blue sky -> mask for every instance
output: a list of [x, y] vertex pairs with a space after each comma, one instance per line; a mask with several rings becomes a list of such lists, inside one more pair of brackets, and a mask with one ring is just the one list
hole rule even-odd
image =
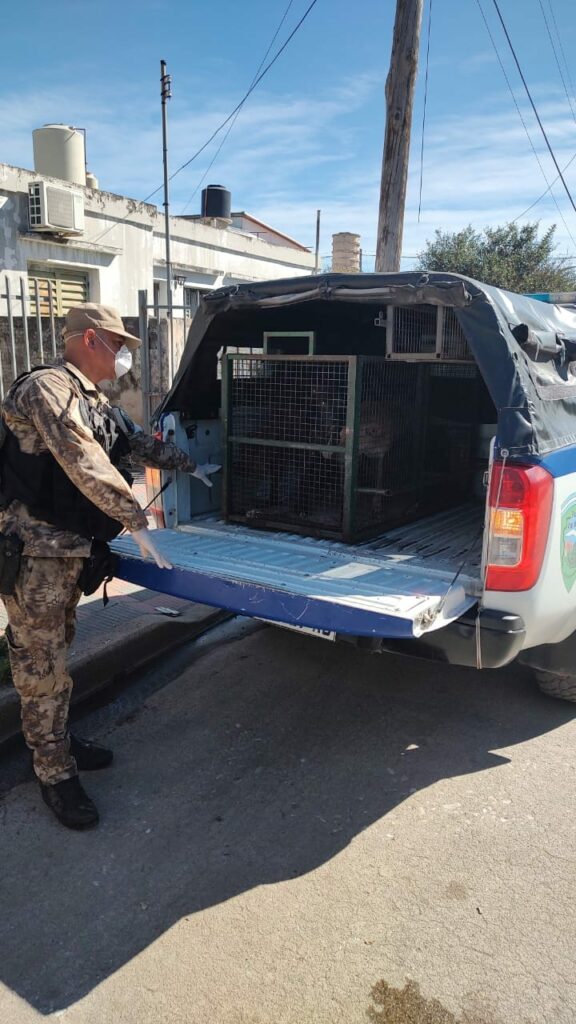
[[[3, 75], [0, 90], [0, 163], [32, 167], [32, 129], [50, 121], [74, 124], [87, 129], [89, 165], [104, 189], [142, 199], [162, 183], [158, 61], [165, 58], [174, 83], [169, 108], [171, 170], [187, 160], [237, 104], [253, 77], [286, 8], [288, 0], [219, 0], [218, 4], [122, 0], [85, 4], [74, 0], [30, 1], [24, 5], [4, 4], [1, 26]], [[204, 184], [215, 181], [231, 188], [234, 209], [244, 209], [311, 246], [314, 242], [316, 208], [322, 208], [322, 254], [328, 254], [332, 231], [359, 231], [365, 254], [374, 254], [384, 122], [384, 83], [388, 68], [395, 0], [320, 0], [278, 62], [247, 102]], [[435, 229], [455, 230], [471, 222], [477, 229], [518, 217], [547, 187], [511, 98], [475, 0], [433, 0], [422, 212], [417, 222], [421, 130], [428, 4], [426, 0], [419, 76], [414, 117], [404, 240], [404, 270]], [[569, 106], [540, 8], [557, 21], [567, 58], [576, 52], [576, 13], [573, 0], [499, 0], [503, 15], [561, 167], [576, 153], [576, 95]], [[557, 175], [522, 89], [491, 0], [481, 0], [548, 181]], [[559, 182], [553, 189], [560, 211], [549, 196], [524, 218], [557, 224], [558, 254], [576, 255], [576, 215]], [[219, 136], [200, 158], [172, 180], [171, 213], [198, 212], [200, 194], [193, 195], [219, 143]], [[276, 44], [282, 42], [310, 1], [294, 0]], [[576, 159], [565, 174], [576, 198]], [[575, 66], [567, 89], [576, 84]]]

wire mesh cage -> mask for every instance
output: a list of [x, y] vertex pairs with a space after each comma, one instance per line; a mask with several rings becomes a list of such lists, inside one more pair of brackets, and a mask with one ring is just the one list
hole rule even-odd
[[428, 304], [418, 304], [411, 306], [388, 306], [386, 318], [380, 321], [386, 324], [386, 351], [389, 359], [416, 360], [442, 360], [462, 362], [474, 361], [463, 331], [452, 307], [439, 307]]
[[[376, 535], [394, 524], [432, 512], [467, 490], [474, 467], [473, 405], [477, 378], [476, 367], [388, 361], [385, 357], [227, 355], [224, 366], [223, 393], [225, 436], [224, 509], [227, 519], [257, 526], [353, 541]], [[458, 403], [450, 402], [447, 388], [459, 393]]]
[[353, 357], [228, 356], [224, 365], [223, 396], [227, 456], [225, 467], [225, 513], [230, 518], [259, 525], [339, 536], [344, 533], [345, 453], [352, 448], [352, 431], [348, 441], [345, 433], [347, 416], [352, 408], [356, 362]]

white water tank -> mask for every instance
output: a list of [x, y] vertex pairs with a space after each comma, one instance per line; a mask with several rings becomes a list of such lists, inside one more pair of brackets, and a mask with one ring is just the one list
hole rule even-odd
[[85, 144], [83, 132], [71, 126], [59, 124], [50, 124], [38, 129], [33, 132], [34, 167], [37, 173], [84, 186], [86, 185], [85, 153]]

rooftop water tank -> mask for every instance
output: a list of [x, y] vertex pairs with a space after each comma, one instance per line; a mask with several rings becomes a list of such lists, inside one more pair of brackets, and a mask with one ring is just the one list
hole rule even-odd
[[230, 220], [231, 208], [231, 193], [221, 185], [209, 185], [202, 190], [201, 213], [202, 217], [209, 218], [216, 218]]
[[50, 124], [38, 129], [33, 132], [34, 167], [37, 173], [84, 186], [86, 182], [85, 157], [85, 142], [83, 132], [71, 126], [59, 124]]

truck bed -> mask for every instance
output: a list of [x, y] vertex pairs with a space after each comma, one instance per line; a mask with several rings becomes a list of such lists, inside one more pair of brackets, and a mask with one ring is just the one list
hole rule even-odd
[[412, 565], [432, 567], [440, 571], [457, 573], [462, 568], [460, 579], [466, 583], [468, 592], [480, 595], [480, 583], [484, 517], [484, 506], [479, 502], [464, 505], [405, 526], [398, 527], [366, 545], [369, 549], [393, 556], [400, 556], [410, 559]]

